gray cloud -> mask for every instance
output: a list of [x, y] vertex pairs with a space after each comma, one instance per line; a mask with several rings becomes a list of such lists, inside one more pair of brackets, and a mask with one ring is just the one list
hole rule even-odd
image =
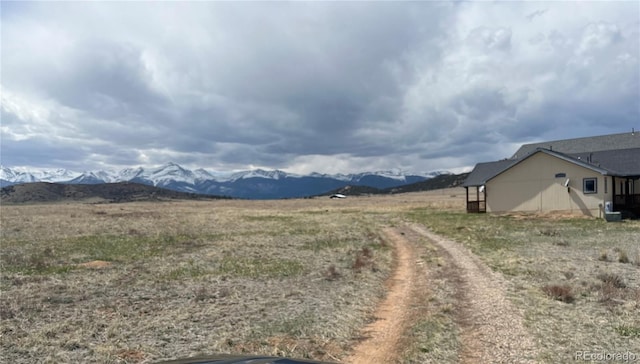
[[287, 169], [296, 172], [351, 172], [376, 168], [404, 168], [416, 171], [461, 168], [481, 161], [505, 157], [521, 142], [619, 132], [640, 127], [638, 3], [549, 3], [541, 10], [536, 3], [324, 3], [320, 2], [286, 3], [169, 2], [151, 3], [2, 3], [2, 164], [10, 165], [94, 168], [163, 163], [170, 160], [187, 165], [223, 169], [238, 169], [253, 166]]

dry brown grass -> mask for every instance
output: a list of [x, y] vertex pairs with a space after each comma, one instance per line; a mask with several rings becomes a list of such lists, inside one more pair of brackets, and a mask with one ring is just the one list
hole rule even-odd
[[496, 271], [502, 273], [509, 283], [507, 288], [509, 297], [524, 313], [528, 329], [538, 342], [540, 353], [538, 360], [545, 363], [572, 362], [577, 351], [595, 351], [640, 353], [640, 338], [634, 334], [640, 330], [640, 273], [634, 259], [640, 252], [640, 221], [625, 221], [617, 224], [607, 223], [602, 220], [550, 215], [536, 215], [496, 216], [488, 214], [469, 214], [450, 212], [438, 212], [427, 209], [418, 209], [410, 216], [440, 234], [448, 236], [465, 245]]
[[349, 350], [360, 328], [368, 321], [385, 288], [383, 284], [391, 269], [392, 251], [379, 236], [381, 227], [401, 220], [400, 212], [421, 206], [462, 207], [461, 195], [452, 202], [451, 191], [388, 196], [349, 198], [344, 200], [312, 199], [273, 201], [207, 201], [107, 204], [60, 204], [0, 206], [1, 244], [0, 317], [3, 321], [0, 336], [0, 362], [68, 362], [131, 363], [211, 353], [257, 353], [338, 360]]
[[565, 284], [563, 285], [546, 285], [542, 287], [542, 291], [547, 295], [552, 298], [562, 302], [568, 303], [572, 303], [574, 300], [574, 296], [570, 285]]
[[[608, 224], [595, 220], [536, 216], [514, 217], [464, 214], [464, 189], [433, 192], [331, 200], [327, 198], [274, 201], [234, 201], [0, 206], [1, 241], [0, 260], [0, 362], [66, 362], [133, 363], [211, 353], [261, 353], [339, 361], [351, 348], [360, 328], [372, 319], [373, 310], [385, 291], [384, 283], [392, 268], [392, 251], [378, 235], [383, 227], [398, 225], [409, 218], [464, 244], [508, 280], [508, 296], [524, 312], [529, 329], [541, 348], [540, 362], [565, 361], [574, 350], [640, 351], [640, 267], [639, 222]], [[424, 255], [416, 259], [430, 271], [423, 300], [415, 304], [415, 322], [404, 341], [408, 348], [404, 362], [456, 363], [460, 334], [453, 318], [457, 297], [451, 292], [447, 266], [433, 247], [425, 246]], [[540, 288], [552, 284], [571, 286], [574, 302], [567, 305], [548, 297]], [[597, 277], [618, 276], [624, 287]]]
[[[2, 206], [2, 272], [0, 306], [2, 318], [1, 351], [3, 362], [146, 362], [163, 358], [218, 352], [239, 353], [247, 351], [324, 359], [339, 358], [360, 326], [364, 324], [383, 290], [382, 283], [390, 270], [391, 250], [380, 245], [369, 215], [356, 212], [359, 207], [332, 204], [322, 200], [298, 200], [294, 201], [234, 201], [104, 204], [67, 204], [16, 206]], [[369, 249], [378, 269], [351, 270], [351, 265], [361, 249]], [[326, 280], [324, 272], [330, 265], [340, 272], [340, 279]]]

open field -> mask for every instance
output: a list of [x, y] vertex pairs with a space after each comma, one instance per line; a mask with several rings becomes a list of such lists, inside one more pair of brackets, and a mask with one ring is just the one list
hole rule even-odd
[[[505, 279], [505, 294], [524, 317], [525, 326], [539, 349], [538, 362], [569, 362], [577, 350], [640, 353], [640, 221], [609, 224], [592, 219], [547, 217], [469, 215], [463, 212], [464, 189], [331, 200], [325, 198], [275, 201], [208, 201], [108, 204], [52, 204], [0, 207], [1, 239], [0, 360], [4, 362], [87, 362], [136, 363], [211, 353], [257, 353], [339, 361], [348, 357], [352, 348], [363, 339], [359, 330], [372, 321], [376, 306], [386, 294], [386, 280], [394, 270], [394, 251], [382, 231], [387, 227], [401, 227], [411, 221], [462, 243]], [[405, 363], [457, 362], [465, 342], [456, 308], [460, 297], [451, 281], [453, 265], [433, 242], [418, 236], [409, 236], [422, 279], [415, 284], [423, 288], [410, 307], [414, 319], [407, 325], [400, 356]]]
[[507, 295], [523, 314], [527, 328], [537, 343], [539, 352], [538, 361], [548, 363], [573, 361], [577, 352], [635, 353], [640, 361], [640, 266], [640, 221], [625, 221], [621, 223], [607, 223], [602, 220], [549, 215], [545, 216], [526, 215], [498, 216], [436, 211], [432, 209], [417, 209], [409, 213], [410, 218], [438, 234], [447, 236], [462, 244], [505, 278]]

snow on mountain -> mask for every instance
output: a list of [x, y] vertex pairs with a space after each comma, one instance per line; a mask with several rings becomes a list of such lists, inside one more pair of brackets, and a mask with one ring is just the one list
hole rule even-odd
[[64, 169], [57, 169], [53, 170], [42, 170], [33, 174], [39, 181], [50, 182], [54, 183], [57, 182], [67, 181], [76, 177], [79, 175], [78, 173]]
[[11, 170], [13, 169], [2, 166], [0, 166], [0, 179], [8, 181], [13, 181], [16, 177], [14, 170]]
[[367, 172], [354, 175], [353, 178], [357, 180], [361, 179], [362, 177], [369, 176], [378, 176], [386, 178], [394, 179], [395, 180], [404, 181], [406, 180], [406, 176], [399, 169], [397, 170], [378, 171], [374, 172]]
[[173, 182], [193, 184], [198, 180], [205, 180], [214, 178], [212, 174], [203, 169], [198, 169], [194, 171], [188, 170], [173, 162], [166, 163], [168, 164], [153, 168], [145, 168], [141, 167], [135, 168], [126, 168], [117, 173], [117, 181], [129, 181], [134, 180], [149, 182], [155, 186], [168, 184]]
[[431, 178], [441, 174], [448, 174], [449, 172], [443, 171], [409, 174], [397, 169], [384, 171], [366, 172], [355, 174], [323, 174], [315, 172], [305, 176], [278, 170], [269, 170], [259, 169], [236, 172], [236, 173], [211, 171], [200, 168], [192, 171], [172, 162], [153, 168], [140, 167], [123, 169], [118, 172], [99, 170], [80, 173], [65, 169], [45, 170], [28, 170], [21, 168], [11, 168], [0, 166], [0, 179], [18, 183], [22, 183], [42, 181], [51, 182], [67, 182], [74, 179], [85, 178], [100, 180], [107, 183], [112, 182], [129, 181], [135, 179], [147, 180], [155, 184], [170, 181], [193, 183], [199, 180], [213, 180], [219, 182], [231, 182], [239, 179], [262, 178], [276, 180], [287, 178], [311, 177], [316, 178], [330, 178], [345, 181], [356, 181], [368, 176], [378, 176], [402, 181], [409, 175]]
[[42, 181], [43, 182], [58, 182], [67, 181], [77, 177], [81, 174], [70, 171], [66, 169], [57, 169], [53, 170], [43, 169], [38, 169], [30, 170], [22, 168], [11, 168], [0, 166], [0, 179], [16, 183], [29, 183]]
[[440, 171], [416, 174], [406, 173], [398, 169], [354, 174], [328, 174], [312, 173], [308, 175], [300, 175], [277, 170], [257, 169], [232, 173], [207, 170], [201, 168], [192, 170], [183, 167], [175, 163], [170, 162], [157, 167], [148, 167], [126, 168], [117, 172], [100, 170], [79, 173], [63, 169], [47, 170], [30, 170], [22, 168], [11, 168], [0, 166], [0, 185], [5, 186], [13, 184], [43, 181], [74, 184], [93, 184], [131, 181], [187, 192], [227, 195], [244, 198], [274, 198], [308, 196], [316, 194], [346, 185], [368, 186], [382, 189], [425, 180], [448, 172]]
[[109, 183], [118, 182], [117, 176], [114, 172], [110, 171], [86, 171], [71, 180], [61, 181], [58, 182], [73, 184], [90, 184]]
[[261, 178], [273, 180], [277, 180], [282, 179], [288, 177], [294, 177], [298, 175], [291, 174], [278, 170], [273, 170], [269, 171], [260, 169], [254, 169], [256, 170], [251, 170], [235, 172], [230, 174], [225, 174], [219, 173], [213, 178], [218, 182], [234, 182], [238, 180], [244, 179], [257, 178]]
[[323, 174], [315, 172], [314, 172], [309, 175], [309, 177], [320, 178], [331, 178], [342, 181], [348, 182], [353, 180], [353, 175], [349, 174]]
[[195, 183], [196, 176], [193, 172], [178, 165], [172, 162], [170, 162], [156, 169], [152, 170], [150, 174], [148, 175], [148, 179], [154, 182], [154, 185], [158, 185], [162, 186], [172, 182], [179, 182], [191, 184]]
[[202, 168], [200, 168], [193, 171], [193, 172], [196, 177], [196, 179], [201, 180], [215, 179], [215, 175]]
[[263, 178], [275, 180], [279, 180], [288, 177], [294, 177], [298, 175], [291, 174], [278, 170], [273, 170], [269, 171], [261, 169], [257, 169], [255, 170], [245, 171], [232, 175], [237, 179], [259, 178]]
[[117, 181], [117, 175], [115, 172], [111, 171], [104, 171], [100, 170], [98, 171], [90, 172], [98, 178], [108, 183], [118, 182]]
[[419, 174], [418, 175], [425, 177], [430, 179], [436, 177], [440, 175], [450, 175], [453, 173], [449, 171], [439, 170], [440, 171], [435, 171], [427, 172]]
[[119, 181], [127, 181], [131, 180], [135, 178], [139, 178], [144, 175], [144, 170], [141, 166], [137, 168], [126, 168], [120, 171], [117, 176], [116, 179]]

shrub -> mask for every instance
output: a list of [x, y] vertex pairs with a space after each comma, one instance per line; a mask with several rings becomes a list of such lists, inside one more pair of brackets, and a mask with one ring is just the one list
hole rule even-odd
[[325, 279], [332, 281], [339, 279], [342, 275], [341, 274], [334, 265], [330, 265], [324, 273]]
[[619, 288], [625, 288], [626, 286], [625, 282], [624, 282], [623, 278], [618, 275], [611, 273], [601, 273], [596, 277], [599, 279], [606, 285], [611, 285], [612, 287]]
[[598, 259], [601, 261], [608, 261], [608, 254], [606, 250], [602, 250]]
[[601, 296], [600, 302], [616, 303], [620, 303], [620, 300], [618, 299], [622, 293], [621, 290], [626, 287], [624, 280], [619, 276], [615, 274], [609, 273], [602, 273], [597, 276], [602, 282], [599, 288]]
[[372, 251], [368, 247], [364, 247], [356, 253], [356, 257], [352, 267], [353, 270], [359, 272], [363, 268], [367, 266], [373, 266], [372, 257]]
[[571, 286], [567, 285], [547, 285], [542, 287], [542, 291], [548, 296], [556, 300], [567, 303], [570, 303], [574, 301], [574, 297]]
[[367, 265], [368, 261], [363, 255], [359, 254], [358, 254], [352, 266], [352, 269], [355, 271], [359, 271], [364, 267]]
[[194, 291], [194, 296], [193, 298], [196, 302], [203, 301], [209, 298], [210, 296], [208, 289], [204, 286], [199, 286], [201, 287], [197, 287]]
[[630, 261], [628, 257], [626, 252], [624, 251], [620, 251], [619, 253], [619, 257], [618, 261], [621, 263], [629, 263]]

